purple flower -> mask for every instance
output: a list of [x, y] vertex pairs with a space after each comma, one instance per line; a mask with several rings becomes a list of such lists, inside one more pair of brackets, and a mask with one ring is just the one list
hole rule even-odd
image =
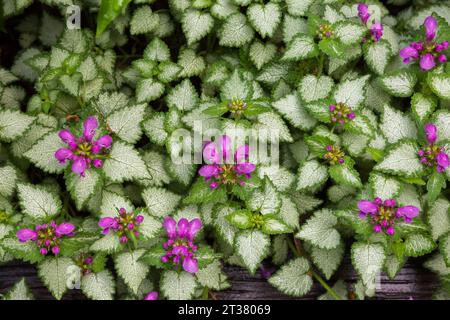
[[424, 129], [428, 145], [423, 147], [419, 149], [418, 154], [420, 158], [420, 162], [424, 165], [428, 167], [436, 167], [437, 172], [440, 173], [444, 172], [450, 165], [449, 157], [444, 148], [435, 144], [437, 140], [437, 128], [433, 123], [429, 123], [425, 125]]
[[428, 124], [426, 124], [424, 128], [426, 136], [427, 139], [429, 144], [433, 144], [436, 142], [437, 136], [437, 128], [434, 124], [430, 123]]
[[179, 265], [180, 263], [185, 271], [191, 273], [196, 273], [198, 270], [198, 261], [195, 259], [194, 254], [197, 250], [197, 246], [193, 242], [195, 237], [203, 226], [201, 220], [197, 218], [190, 221], [184, 218], [180, 219], [177, 223], [173, 218], [168, 216], [164, 220], [163, 224], [168, 236], [168, 240], [162, 245], [166, 251], [166, 254], [161, 257], [161, 260], [164, 264], [170, 262], [175, 265]]
[[231, 138], [225, 135], [220, 137], [219, 142], [210, 141], [204, 144], [203, 151], [203, 156], [206, 164], [201, 167], [198, 172], [200, 176], [204, 177], [209, 184], [211, 189], [215, 189], [221, 185], [238, 184], [243, 185], [246, 183], [242, 178], [251, 179], [251, 173], [256, 169], [256, 165], [249, 162], [249, 155], [250, 149], [248, 145], [239, 146], [234, 154], [234, 156], [231, 160], [232, 150], [232, 145]]
[[334, 123], [341, 124], [339, 125], [344, 125], [348, 122], [354, 120], [356, 117], [355, 113], [352, 111], [351, 107], [348, 106], [344, 103], [339, 102], [339, 103], [329, 105], [329, 109], [331, 121]]
[[440, 152], [436, 157], [437, 167], [437, 171], [440, 173], [444, 172], [450, 165], [450, 163], [448, 155], [446, 153]]
[[379, 42], [383, 34], [383, 27], [381, 23], [379, 22], [377, 22], [373, 24], [370, 30], [371, 33], [374, 40], [374, 41]]
[[55, 256], [60, 253], [60, 246], [61, 240], [64, 236], [69, 237], [74, 236], [75, 226], [70, 223], [64, 222], [58, 225], [56, 222], [53, 221], [48, 224], [36, 225], [32, 231], [32, 229], [24, 228], [17, 231], [16, 236], [20, 242], [34, 241], [38, 247], [41, 254], [45, 256], [48, 252], [52, 252]]
[[361, 3], [359, 3], [357, 8], [358, 10], [358, 15], [363, 23], [366, 24], [370, 17], [370, 15], [367, 4]]
[[144, 300], [157, 300], [158, 298], [158, 292], [154, 291], [147, 293], [145, 296]]
[[92, 166], [98, 168], [102, 167], [104, 155], [105, 151], [111, 147], [113, 141], [111, 136], [107, 135], [101, 137], [96, 141], [93, 140], [98, 126], [97, 118], [91, 116], [86, 119], [83, 124], [83, 135], [77, 139], [68, 129], [60, 130], [59, 135], [60, 139], [67, 144], [69, 148], [60, 148], [55, 153], [55, 157], [59, 162], [61, 164], [65, 164], [68, 160], [72, 162], [72, 171], [82, 176], [85, 176], [85, 171]]
[[102, 234], [107, 235], [111, 230], [116, 233], [121, 243], [127, 243], [130, 239], [134, 239], [135, 237], [139, 236], [139, 229], [140, 225], [144, 220], [144, 216], [138, 214], [133, 212], [128, 213], [123, 207], [118, 210], [119, 215], [115, 217], [104, 217], [99, 220], [98, 225], [102, 230]]
[[435, 18], [429, 15], [424, 21], [425, 35], [425, 40], [422, 42], [414, 42], [410, 44], [410, 46], [401, 49], [399, 53], [403, 60], [403, 64], [407, 64], [414, 60], [419, 60], [420, 68], [424, 71], [428, 71], [434, 68], [438, 62], [443, 64], [447, 59], [445, 55], [440, 53], [448, 49], [448, 40], [441, 43], [436, 43], [435, 40], [438, 24]]
[[414, 206], [409, 206], [397, 207], [397, 203], [395, 199], [387, 199], [383, 202], [380, 198], [377, 198], [372, 201], [366, 200], [360, 200], [357, 205], [359, 210], [359, 218], [364, 219], [369, 215], [370, 222], [373, 226], [374, 233], [378, 233], [384, 230], [386, 234], [392, 236], [395, 232], [395, 223], [402, 218], [407, 223], [411, 223], [413, 218], [414, 218], [418, 215], [420, 210]]

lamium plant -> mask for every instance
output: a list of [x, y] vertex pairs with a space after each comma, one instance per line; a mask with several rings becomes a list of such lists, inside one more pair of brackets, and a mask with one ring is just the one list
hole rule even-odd
[[[393, 280], [410, 257], [423, 257], [419, 262], [438, 275], [442, 283], [432, 298], [449, 300], [450, 252], [450, 1], [400, 0], [382, 1], [304, 0], [129, 1], [5, 0], [0, 5], [0, 115], [0, 269], [15, 259], [32, 266], [51, 294], [59, 300], [69, 291], [93, 299], [217, 299], [234, 284], [227, 278], [227, 266], [237, 266], [288, 296], [301, 297], [309, 293], [316, 281], [321, 289], [319, 299], [369, 299], [377, 296], [377, 285], [383, 273]], [[34, 299], [24, 274], [17, 274], [17, 283], [11, 288], [0, 288], [0, 299]], [[358, 277], [356, 283], [346, 283], [339, 268], [349, 260]], [[68, 4], [79, 6], [82, 16], [80, 26], [65, 15]]]

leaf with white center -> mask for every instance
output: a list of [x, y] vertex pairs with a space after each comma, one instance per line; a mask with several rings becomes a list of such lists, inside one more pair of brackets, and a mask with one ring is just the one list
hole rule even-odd
[[134, 251], [121, 253], [115, 257], [114, 261], [115, 263], [115, 268], [118, 274], [122, 277], [125, 282], [129, 287], [133, 293], [137, 293], [140, 285], [145, 278], [149, 270], [149, 266], [143, 262], [138, 261], [142, 255], [146, 252], [144, 249], [139, 249]]
[[369, 75], [361, 77], [351, 80], [347, 80], [340, 83], [336, 88], [334, 94], [334, 98], [336, 102], [344, 103], [350, 107], [354, 110], [358, 110], [364, 100], [365, 96], [365, 89]]
[[62, 207], [62, 203], [58, 196], [54, 194], [46, 189], [40, 186], [25, 184], [18, 184], [17, 188], [19, 200], [22, 208], [23, 212], [27, 215], [32, 219], [36, 221], [46, 221], [54, 217], [59, 214]]
[[364, 135], [370, 138], [374, 136], [375, 130], [371, 122], [368, 117], [358, 112], [356, 112], [356, 117], [351, 121], [347, 122], [344, 126], [345, 129], [352, 133], [359, 135]]
[[27, 286], [25, 279], [26, 278], [23, 278], [18, 282], [8, 291], [4, 297], [7, 300], [34, 300], [34, 298], [32, 294]]
[[384, 74], [384, 72], [391, 56], [392, 55], [390, 45], [386, 40], [382, 39], [377, 42], [372, 42], [365, 46], [364, 47], [364, 56], [365, 60], [370, 68], [376, 73], [380, 75]]
[[[0, 240], [0, 245], [1, 249], [3, 249], [7, 252], [11, 254], [16, 258], [20, 259], [26, 262], [35, 263], [39, 262], [44, 260], [44, 256], [40, 254], [39, 250], [35, 243], [31, 241], [25, 242], [19, 242], [15, 234], [11, 237], [6, 237]], [[6, 230], [9, 232], [10, 230]]]
[[314, 1], [315, 0], [286, 0], [287, 9], [288, 13], [294, 16], [302, 16], [306, 15], [307, 11]]
[[294, 61], [298, 61], [317, 56], [318, 52], [317, 44], [316, 46], [313, 38], [306, 35], [296, 35], [287, 45], [286, 50], [281, 60]]
[[177, 206], [182, 197], [181, 196], [161, 188], [149, 187], [143, 191], [142, 195], [143, 199], [147, 206], [149, 213], [158, 217], [162, 217], [167, 215], [171, 213]]
[[269, 43], [264, 43], [258, 40], [255, 40], [250, 47], [249, 52], [249, 57], [259, 71], [265, 64], [271, 61], [274, 57], [277, 51], [277, 47], [273, 44], [268, 42]]
[[16, 170], [13, 166], [9, 166], [0, 167], [0, 195], [4, 196], [5, 197], [10, 197], [14, 192], [16, 188], [16, 185], [18, 177]]
[[314, 245], [320, 248], [325, 249], [331, 249], [335, 248], [339, 245], [341, 237], [338, 231], [334, 228], [338, 221], [331, 210], [325, 209], [321, 209], [323, 210], [316, 211], [312, 217], [308, 219], [306, 223], [301, 226], [300, 230], [295, 236], [299, 238], [310, 242]]
[[300, 297], [304, 295], [309, 292], [312, 287], [313, 283], [311, 275], [309, 275], [310, 266], [308, 260], [302, 257], [300, 257], [290, 261], [290, 262], [285, 265], [271, 277], [269, 278], [268, 282], [282, 292], [291, 296]]
[[395, 72], [391, 74], [385, 75], [380, 78], [380, 82], [384, 90], [390, 94], [396, 97], [407, 97], [413, 95], [415, 85], [417, 81], [417, 76], [412, 72], [403, 69]]
[[440, 198], [433, 202], [428, 212], [427, 217], [428, 222], [433, 239], [436, 240], [443, 235], [450, 231], [450, 202], [446, 199]]
[[338, 184], [344, 185], [357, 188], [361, 188], [362, 186], [361, 179], [360, 179], [358, 171], [353, 168], [353, 162], [350, 158], [346, 157], [343, 164], [339, 164], [332, 165], [329, 169], [329, 174], [332, 179]]
[[237, 208], [232, 206], [226, 205], [219, 205], [217, 209], [215, 210], [213, 220], [213, 224], [217, 234], [220, 239], [230, 246], [233, 246], [234, 242], [235, 236], [238, 230], [236, 227], [229, 223], [228, 219], [226, 217], [233, 212], [237, 210]]
[[434, 114], [432, 122], [436, 125], [437, 129], [437, 141], [438, 143], [442, 141], [449, 140], [450, 140], [450, 111], [444, 110], [445, 109], [440, 109]]
[[163, 296], [170, 300], [189, 300], [193, 298], [195, 293], [198, 286], [198, 283], [194, 275], [183, 271], [179, 273], [175, 271], [169, 271], [167, 270], [163, 272], [160, 283], [160, 288]]
[[420, 122], [425, 122], [425, 120], [429, 118], [436, 108], [437, 103], [435, 99], [431, 96], [427, 96], [419, 92], [415, 92], [411, 99], [411, 109], [412, 113], [416, 119]]
[[364, 152], [370, 140], [370, 136], [368, 136], [364, 134], [356, 134], [349, 132], [343, 132], [341, 135], [342, 144], [348, 151], [350, 155], [355, 156], [361, 156]]
[[253, 26], [263, 38], [268, 37], [272, 37], [275, 31], [281, 20], [281, 11], [278, 4], [273, 2], [269, 2], [264, 5], [262, 4], [253, 4], [247, 8], [247, 16]]
[[140, 212], [138, 213], [144, 217], [143, 221], [139, 226], [139, 231], [140, 235], [141, 235], [147, 239], [152, 239], [156, 237], [161, 229], [162, 225], [160, 221], [144, 212]]
[[326, 181], [328, 177], [328, 171], [326, 166], [321, 164], [316, 160], [307, 161], [300, 166], [298, 171], [297, 190], [301, 191], [314, 190], [316, 189]]
[[94, 103], [94, 109], [104, 116], [109, 116], [113, 111], [120, 110], [127, 107], [129, 100], [127, 96], [123, 93], [119, 92], [105, 92], [100, 94], [98, 98]]
[[252, 212], [248, 210], [244, 209], [242, 209], [233, 212], [227, 216], [227, 219], [232, 225], [237, 227], [241, 229], [247, 229], [253, 226], [251, 221], [252, 217]]
[[81, 284], [81, 289], [86, 296], [93, 300], [113, 300], [115, 291], [115, 284], [114, 279], [109, 270], [104, 270], [98, 273], [90, 273], [82, 277]]
[[423, 169], [423, 166], [420, 162], [417, 154], [418, 148], [414, 142], [408, 141], [402, 141], [397, 144], [393, 145], [384, 157], [381, 162], [376, 165], [374, 169], [379, 170], [386, 173], [391, 173], [391, 174], [409, 177], [414, 177], [419, 176]]
[[164, 145], [168, 135], [166, 131], [164, 126], [165, 114], [161, 112], [162, 113], [154, 113], [148, 118], [143, 122], [143, 127], [146, 134], [152, 142], [158, 145]]
[[128, 212], [134, 212], [134, 207], [130, 200], [129, 200], [123, 196], [111, 191], [105, 190], [102, 193], [102, 201], [99, 212], [100, 217], [114, 217], [119, 215], [119, 209], [124, 208]]
[[113, 182], [118, 182], [129, 181], [137, 179], [142, 179], [149, 178], [149, 174], [145, 164], [136, 150], [132, 146], [120, 141], [114, 141], [111, 152], [108, 159], [104, 162], [103, 169], [106, 177]]
[[19, 111], [12, 111], [7, 109], [5, 110], [0, 110], [0, 140], [3, 141], [9, 142], [17, 139], [24, 134], [24, 133], [29, 127], [33, 122], [35, 118]]
[[346, 21], [342, 21], [334, 24], [334, 34], [343, 44], [347, 45], [351, 45], [361, 41], [363, 37], [367, 30], [365, 26], [360, 23]]
[[165, 167], [167, 171], [171, 178], [180, 183], [186, 186], [190, 184], [192, 180], [196, 173], [196, 166], [193, 164], [177, 164], [171, 161], [165, 163]]
[[312, 114], [313, 117], [321, 122], [327, 123], [331, 123], [331, 115], [329, 109], [330, 101], [326, 99], [322, 99], [305, 105], [305, 109], [307, 109], [310, 114]]
[[165, 167], [167, 159], [164, 155], [156, 151], [150, 150], [144, 153], [142, 158], [146, 164], [151, 178], [150, 179], [142, 180], [145, 186], [156, 186], [160, 187], [170, 182], [171, 178], [168, 173]]
[[289, 70], [289, 69], [292, 65], [288, 63], [286, 63], [272, 62], [265, 67], [257, 77], [256, 80], [259, 81], [269, 84], [274, 84], [280, 80], [286, 78], [288, 74]]
[[201, 269], [196, 273], [196, 277], [200, 285], [207, 288], [215, 290], [222, 290], [226, 289], [230, 287], [226, 274], [222, 272], [222, 267], [220, 261], [216, 260], [214, 262]]
[[221, 20], [226, 18], [232, 14], [238, 12], [238, 8], [233, 0], [218, 0], [214, 2], [214, 3], [211, 7], [211, 14], [216, 18], [221, 19]]
[[324, 249], [316, 246], [312, 246], [311, 251], [311, 256], [312, 260], [317, 267], [322, 271], [326, 279], [328, 280], [338, 268], [342, 260], [344, 254], [345, 248], [341, 242], [336, 248], [332, 249]]
[[[11, 150], [14, 156], [21, 158], [25, 156], [23, 155], [32, 148], [36, 143], [39, 140], [45, 135], [54, 130], [51, 128], [47, 127], [35, 123], [35, 124], [31, 125], [30, 127], [24, 134], [21, 138], [15, 141], [11, 145]], [[64, 145], [58, 137], [56, 137], [59, 141], [62, 146]], [[56, 162], [61, 168], [62, 166], [57, 163], [56, 159], [55, 160]]]
[[98, 172], [93, 169], [89, 169], [91, 170], [86, 170], [84, 177], [78, 174], [72, 172], [66, 173], [65, 177], [66, 185], [67, 189], [70, 193], [75, 202], [77, 210], [81, 210], [85, 204], [95, 192], [99, 192], [102, 184], [102, 180], [101, 176]]
[[130, 33], [133, 35], [147, 33], [152, 31], [156, 29], [159, 23], [159, 17], [157, 14], [153, 14], [152, 10], [151, 10], [150, 6], [142, 6], [135, 10], [131, 19], [130, 24]]
[[291, 187], [295, 180], [295, 175], [291, 172], [285, 168], [277, 164], [269, 166], [258, 166], [258, 176], [263, 180], [265, 175], [271, 181], [278, 191], [282, 192], [287, 191]]
[[330, 201], [334, 203], [338, 203], [344, 198], [348, 196], [351, 196], [356, 193], [356, 189], [354, 188], [342, 185], [334, 185], [328, 189], [327, 192], [328, 197]]
[[190, 9], [186, 11], [183, 15], [182, 22], [182, 28], [187, 40], [188, 45], [190, 45], [206, 36], [211, 30], [214, 24], [214, 20], [209, 13], [204, 12], [197, 10]]
[[198, 95], [195, 88], [192, 84], [189, 79], [184, 79], [181, 83], [171, 90], [167, 97], [167, 103], [169, 107], [174, 107], [181, 111], [188, 111], [192, 109], [197, 106], [198, 100]]
[[161, 96], [164, 92], [165, 89], [163, 84], [160, 83], [151, 78], [147, 79], [143, 79], [138, 82], [136, 86], [136, 98], [138, 103], [145, 102], [149, 102], [155, 100]]
[[247, 230], [240, 233], [236, 236], [234, 248], [235, 248], [235, 251], [242, 260], [244, 264], [251, 274], [255, 274], [256, 271], [263, 259], [267, 257], [269, 253], [270, 249], [270, 237], [259, 231], [255, 230]]
[[389, 278], [389, 279], [393, 280], [399, 271], [400, 271], [404, 264], [406, 259], [403, 257], [399, 259], [395, 254], [387, 255], [384, 266], [385, 271]]
[[435, 94], [441, 98], [446, 100], [450, 100], [450, 74], [446, 73], [438, 74], [433, 73], [428, 76], [428, 77], [427, 81], [431, 89]]
[[383, 109], [383, 113], [381, 119], [380, 128], [383, 134], [386, 138], [389, 143], [395, 143], [402, 139], [410, 138], [413, 139], [417, 139], [417, 130], [416, 126], [414, 122], [408, 115], [404, 115], [403, 113], [392, 108], [386, 104]]
[[180, 77], [189, 77], [201, 74], [206, 67], [204, 58], [196, 53], [196, 51], [192, 49], [185, 49], [180, 52], [178, 59], [178, 64], [182, 69], [179, 74]]
[[450, 233], [448, 233], [440, 240], [440, 244], [439, 249], [444, 259], [446, 265], [449, 266], [450, 266]]
[[274, 235], [287, 233], [291, 233], [292, 229], [282, 220], [280, 216], [273, 214], [266, 214], [268, 215], [264, 215], [264, 223], [261, 229], [263, 233], [270, 235]]
[[68, 267], [73, 264], [72, 260], [68, 258], [64, 257], [48, 257], [42, 262], [38, 264], [38, 272], [39, 276], [43, 281], [46, 286], [52, 294], [59, 301], [67, 290], [66, 284], [68, 278], [67, 269]]
[[405, 248], [405, 254], [410, 257], [416, 257], [421, 256], [427, 254], [431, 252], [435, 249], [436, 245], [432, 238], [430, 236], [422, 234], [411, 234], [404, 240]]
[[145, 104], [139, 104], [134, 106], [129, 107], [116, 111], [106, 118], [106, 120], [113, 133], [126, 142], [133, 144], [137, 142], [140, 138], [142, 134], [141, 123], [144, 117], [146, 106]]
[[90, 250], [97, 252], [111, 253], [116, 252], [121, 248], [121, 245], [118, 237], [115, 233], [111, 232], [105, 236], [103, 236], [98, 240], [97, 240], [90, 246]]
[[450, 275], [450, 267], [446, 265], [445, 261], [442, 255], [440, 254], [435, 254], [433, 257], [424, 263], [424, 266], [430, 270], [438, 274], [438, 275], [445, 276]]
[[243, 73], [236, 69], [233, 73], [223, 84], [220, 88], [220, 96], [223, 101], [232, 100], [243, 100], [248, 99], [252, 96], [253, 92], [250, 82], [245, 79]]
[[352, 263], [358, 273], [359, 274], [364, 285], [369, 288], [375, 288], [375, 282], [381, 271], [385, 261], [386, 255], [383, 246], [379, 244], [375, 244], [360, 242], [355, 242], [352, 246], [351, 251], [351, 255]]
[[280, 195], [273, 185], [270, 181], [266, 181], [264, 186], [264, 190], [258, 189], [253, 191], [246, 205], [252, 210], [264, 214], [277, 213], [281, 204]]
[[378, 197], [382, 199], [394, 199], [398, 197], [401, 191], [401, 184], [398, 180], [376, 172], [372, 172], [370, 175], [369, 180], [373, 195], [374, 198]]
[[290, 133], [289, 129], [281, 117], [277, 113], [273, 112], [265, 112], [258, 115], [258, 123], [253, 126], [253, 128], [258, 134], [259, 143], [271, 141], [278, 139], [283, 142], [292, 142], [293, 139]]
[[300, 81], [299, 88], [299, 92], [303, 101], [307, 103], [326, 98], [331, 91], [334, 85], [333, 79], [327, 76], [323, 76], [317, 77], [313, 75], [307, 75]]
[[156, 61], [165, 61], [170, 60], [170, 51], [167, 45], [164, 41], [159, 38], [153, 38], [149, 44], [148, 44], [143, 53], [143, 58]]
[[254, 36], [254, 31], [252, 27], [248, 24], [247, 19], [245, 15], [241, 13], [235, 13], [227, 18], [219, 33], [219, 45], [227, 47], [239, 47], [250, 42]]

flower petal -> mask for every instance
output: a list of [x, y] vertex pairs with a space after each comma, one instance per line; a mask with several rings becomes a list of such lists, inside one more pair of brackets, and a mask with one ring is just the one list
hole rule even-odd
[[186, 237], [188, 233], [189, 229], [189, 221], [185, 218], [183, 218], [178, 221], [178, 227], [177, 232], [178, 230], [178, 236], [181, 238]]
[[163, 226], [165, 229], [169, 238], [174, 238], [176, 235], [176, 222], [173, 218], [168, 216], [164, 220]]
[[75, 230], [75, 226], [73, 224], [64, 222], [66, 223], [61, 223], [61, 224], [57, 226], [56, 230], [56, 234], [59, 235], [66, 235], [70, 234]]
[[410, 206], [407, 206], [401, 207], [397, 209], [397, 216], [402, 217], [409, 219], [413, 219], [415, 217], [419, 215], [420, 209], [414, 206], [408, 205]]
[[29, 229], [25, 228], [17, 231], [16, 235], [20, 242], [25, 242], [29, 240], [33, 240], [33, 241], [37, 239], [38, 235], [36, 231]]
[[425, 125], [424, 129], [427, 139], [430, 144], [432, 144], [436, 141], [437, 137], [437, 128], [434, 124], [430, 123]]
[[436, 36], [437, 22], [435, 18], [431, 16], [429, 16], [425, 19], [424, 23], [425, 31], [427, 40], [433, 40], [435, 37]]
[[450, 166], [450, 162], [449, 158], [447, 154], [443, 152], [441, 152], [436, 156], [436, 160], [439, 166], [441, 166], [444, 170], [448, 167]]
[[157, 300], [158, 298], [158, 292], [154, 291], [151, 292], [150, 292], [145, 296], [144, 300]]
[[199, 175], [204, 177], [209, 178], [218, 174], [219, 172], [219, 168], [215, 165], [203, 165], [199, 170]]
[[186, 272], [191, 273], [196, 273], [198, 270], [198, 263], [196, 259], [195, 258], [187, 257], [183, 260], [183, 268]]
[[110, 147], [112, 144], [113, 140], [111, 136], [107, 135], [103, 136], [96, 141], [95, 144], [96, 145], [102, 148], [110, 148]]
[[378, 212], [378, 206], [372, 202], [367, 200], [360, 200], [357, 205], [360, 211], [367, 214], [373, 214], [377, 212]]
[[92, 116], [90, 117], [89, 117], [85, 120], [83, 125], [84, 129], [83, 134], [84, 138], [88, 141], [91, 141], [95, 134], [96, 130], [98, 127], [98, 122], [96, 118]]
[[191, 220], [189, 224], [188, 238], [189, 240], [193, 240], [194, 239], [196, 235], [202, 227], [202, 222], [200, 219], [196, 218], [196, 219]]
[[427, 53], [427, 54], [421, 56], [420, 61], [420, 66], [422, 70], [426, 71], [430, 70], [435, 67], [436, 63], [435, 62], [435, 58], [431, 53]]
[[115, 226], [116, 222], [114, 218], [110, 217], [103, 217], [105, 218], [101, 218], [98, 223], [98, 226], [104, 229], [106, 228], [110, 228], [114, 226]]
[[81, 175], [82, 176], [84, 176], [87, 165], [86, 159], [82, 157], [77, 157], [74, 161], [72, 165], [72, 170], [73, 172]]
[[65, 164], [66, 160], [71, 160], [73, 157], [73, 153], [71, 150], [64, 148], [59, 148], [55, 153], [55, 157], [58, 161], [61, 164]]
[[255, 165], [251, 163], [243, 163], [235, 165], [235, 169], [236, 173], [240, 174], [240, 175], [244, 174], [248, 174], [252, 172], [256, 169], [256, 165]]
[[203, 154], [204, 162], [208, 164], [217, 164], [221, 162], [221, 158], [219, 153], [214, 142], [211, 141], [206, 143], [203, 149]]

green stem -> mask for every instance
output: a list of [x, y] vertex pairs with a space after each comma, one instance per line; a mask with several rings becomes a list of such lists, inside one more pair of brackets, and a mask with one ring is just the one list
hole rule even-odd
[[[335, 299], [336, 300], [342, 300], [342, 299], [316, 272], [312, 270], [310, 270], [310, 274], [325, 288], [329, 295]], [[288, 245], [289, 247], [292, 251], [297, 257], [301, 257], [302, 255], [301, 254], [295, 245], [293, 240], [289, 238]]]
[[202, 296], [202, 300], [208, 300], [209, 298], [209, 291], [208, 287], [205, 286], [203, 290]]
[[322, 52], [320, 55], [319, 62], [318, 72], [317, 76], [320, 77], [322, 73], [324, 64], [324, 60], [325, 56]]

